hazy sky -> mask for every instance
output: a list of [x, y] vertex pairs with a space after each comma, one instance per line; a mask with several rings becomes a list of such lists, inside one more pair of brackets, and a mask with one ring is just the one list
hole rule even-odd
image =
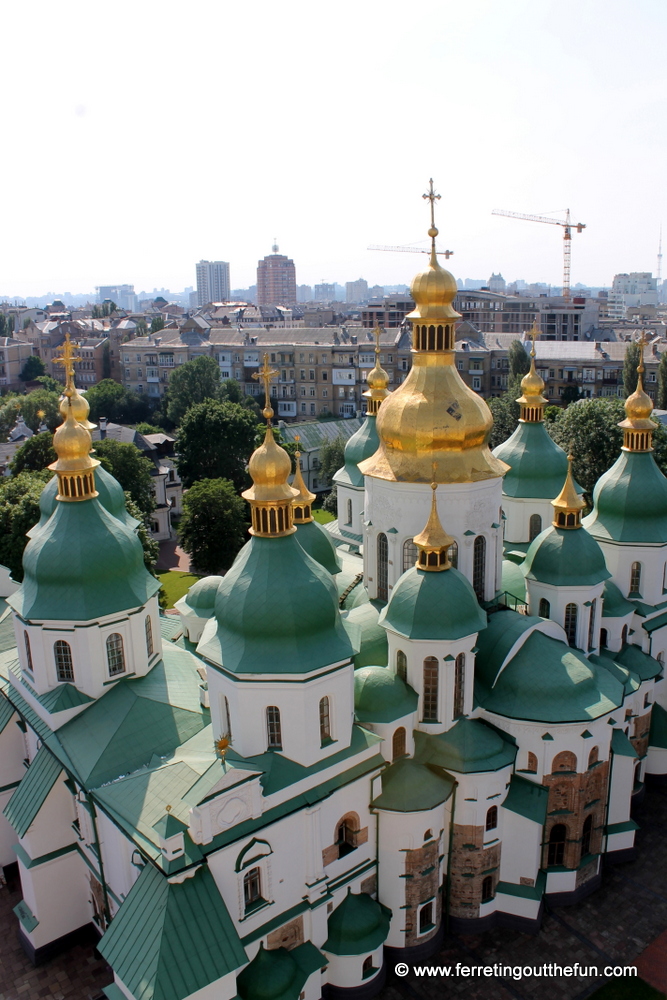
[[2, 237], [0, 253], [0, 294], [37, 295], [48, 290], [84, 292], [101, 283], [129, 282], [140, 288], [193, 286], [199, 258], [230, 260], [233, 288], [254, 283], [257, 259], [269, 252], [274, 237], [296, 264], [298, 283], [366, 278], [370, 282], [409, 283], [420, 257], [366, 251], [367, 244], [413, 244], [426, 236], [428, 208], [421, 198], [431, 174], [442, 197], [437, 211], [442, 245], [456, 252], [448, 265], [457, 277], [484, 277], [500, 270], [506, 278], [561, 283], [562, 245], [560, 228], [490, 216], [494, 207], [542, 215], [567, 208], [588, 228], [572, 240], [572, 282], [609, 283], [616, 271], [655, 270], [660, 222], [667, 224], [665, 170], [667, 78], [667, 5], [659, 0], [426, 0], [417, 4], [387, 0], [339, 0], [335, 3], [209, 0], [117, 0], [113, 3], [35, 0], [3, 7], [2, 107]]

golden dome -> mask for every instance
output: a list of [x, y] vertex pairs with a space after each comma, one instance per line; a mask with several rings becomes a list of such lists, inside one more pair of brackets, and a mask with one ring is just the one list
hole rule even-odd
[[419, 551], [416, 565], [421, 569], [435, 571], [441, 571], [451, 568], [451, 563], [448, 557], [448, 550], [455, 540], [447, 534], [443, 528], [438, 515], [436, 495], [437, 483], [432, 483], [431, 488], [433, 492], [430, 514], [426, 525], [422, 532], [414, 537], [413, 541]]
[[551, 502], [555, 512], [553, 523], [556, 527], [581, 528], [581, 511], [585, 507], [585, 503], [575, 487], [572, 471], [573, 456], [569, 454], [568, 459], [568, 469], [564, 485], [558, 497]]
[[85, 428], [90, 431], [96, 427], [97, 425], [89, 421], [88, 417], [90, 410], [90, 406], [86, 398], [79, 393], [72, 380], [69, 380], [68, 388], [71, 388], [72, 392], [70, 397], [64, 396], [61, 401], [59, 409], [64, 421], [68, 410], [71, 407], [75, 420]]
[[[417, 307], [409, 314], [408, 319], [457, 319], [461, 316], [454, 310], [452, 303], [458, 291], [456, 280], [450, 272], [441, 267], [437, 259], [434, 243], [432, 249], [428, 266], [414, 277], [411, 286], [411, 294]], [[437, 235], [438, 229], [430, 229], [429, 234], [433, 232]], [[432, 236], [433, 242], [436, 236]]]
[[652, 451], [652, 439], [656, 424], [650, 417], [653, 409], [653, 402], [643, 389], [642, 375], [644, 371], [643, 354], [645, 343], [645, 337], [643, 333], [640, 342], [640, 361], [637, 368], [638, 376], [636, 390], [626, 400], [624, 406], [627, 417], [617, 425], [624, 430], [624, 440], [623, 449], [627, 451]]
[[48, 467], [57, 473], [59, 488], [57, 499], [62, 500], [85, 500], [96, 496], [93, 470], [101, 463], [91, 457], [92, 443], [90, 432], [75, 419], [74, 410], [67, 395], [72, 390], [66, 389], [66, 400], [60, 411], [65, 410], [65, 420], [57, 429], [54, 435], [53, 445], [58, 457], [56, 462]]
[[[307, 487], [303, 478], [300, 465], [300, 458], [301, 454], [298, 449], [295, 453], [296, 466], [293, 481], [293, 487], [297, 492], [292, 501], [294, 522], [298, 524], [307, 523], [313, 520], [311, 510], [311, 506], [316, 497]], [[295, 435], [295, 440], [297, 444], [297, 450], [300, 439], [299, 435]]]
[[638, 420], [647, 421], [651, 414], [653, 409], [653, 402], [643, 389], [642, 377], [640, 371], [636, 389], [626, 400], [624, 405], [627, 419], [634, 422]]
[[381, 366], [379, 362], [381, 329], [376, 325], [375, 332], [376, 344], [374, 350], [376, 359], [374, 368], [368, 373], [366, 377], [369, 388], [363, 394], [367, 401], [367, 414], [377, 416], [380, 405], [389, 394], [387, 387], [389, 383], [389, 375]]
[[369, 371], [366, 377], [368, 385], [371, 390], [386, 390], [389, 383], [389, 375], [379, 364], [379, 363], [376, 357], [376, 364], [374, 368]]

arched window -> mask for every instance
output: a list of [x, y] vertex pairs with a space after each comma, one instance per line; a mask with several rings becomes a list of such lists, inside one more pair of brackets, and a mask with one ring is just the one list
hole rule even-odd
[[475, 538], [473, 553], [473, 588], [479, 601], [484, 601], [485, 585], [485, 566], [486, 540], [484, 536], [480, 535]]
[[349, 498], [346, 505], [347, 513], [347, 518], [346, 522], [348, 526], [352, 524], [353, 516], [352, 502]]
[[590, 606], [589, 615], [588, 642], [588, 652], [594, 648], [594, 636], [595, 634], [594, 629], [596, 613], [596, 599], [593, 599]]
[[631, 567], [630, 582], [630, 594], [640, 594], [641, 578], [641, 564], [638, 562], [633, 562]]
[[576, 603], [568, 603], [565, 608], [564, 627], [568, 641], [570, 646], [576, 646], [577, 618], [578, 609]]
[[577, 772], [577, 759], [575, 754], [570, 751], [562, 751], [555, 756], [552, 763], [552, 773], [563, 772]]
[[433, 839], [433, 832], [430, 828], [425, 831], [423, 838], [424, 841], [427, 841]]
[[537, 756], [533, 753], [529, 751], [528, 756], [527, 766], [526, 771], [533, 773], [537, 773], [538, 763]]
[[447, 558], [453, 568], [458, 568], [458, 543], [454, 540], [447, 550]]
[[438, 660], [434, 657], [428, 657], [424, 659], [423, 668], [423, 722], [436, 722], [438, 717], [438, 691], [439, 671]]
[[493, 876], [486, 876], [482, 882], [481, 902], [486, 902], [492, 899], [494, 894], [493, 891]]
[[371, 955], [365, 958], [362, 965], [362, 978], [366, 978], [374, 971], [373, 964], [373, 956]]
[[392, 760], [395, 761], [406, 755], [406, 731], [404, 727], [400, 727], [393, 733], [392, 744]]
[[627, 643], [628, 633], [628, 626], [624, 625], [622, 629], [621, 638], [623, 646]]
[[30, 640], [27, 631], [24, 631], [24, 637], [26, 656], [26, 663], [27, 667], [32, 674], [33, 671], [33, 664], [31, 652]]
[[416, 564], [418, 556], [418, 550], [412, 539], [407, 539], [403, 545], [403, 572], [405, 572]]
[[245, 911], [253, 909], [262, 901], [261, 882], [261, 870], [258, 866], [248, 870], [244, 876], [243, 881]]
[[542, 517], [538, 514], [534, 514], [530, 516], [529, 525], [529, 541], [533, 541], [542, 531]]
[[113, 633], [107, 637], [106, 642], [107, 659], [109, 676], [115, 676], [124, 673], [126, 669], [125, 662], [123, 641], [122, 636], [118, 633]]
[[581, 844], [581, 858], [583, 858], [590, 853], [593, 818], [590, 814], [586, 819], [583, 825]]
[[548, 846], [548, 866], [562, 865], [564, 860], [564, 852], [567, 833], [567, 827], [563, 824], [555, 824], [550, 831]]
[[328, 696], [324, 696], [319, 703], [319, 715], [320, 739], [322, 744], [331, 741], [330, 710], [330, 705]]
[[384, 533], [379, 533], [377, 539], [377, 593], [378, 599], [386, 601], [388, 598], [388, 547], [387, 538]]
[[148, 657], [153, 656], [154, 648], [152, 630], [152, 624], [150, 616], [148, 614], [145, 619], [145, 634], [147, 653]]
[[69, 682], [74, 681], [74, 675], [71, 649], [70, 644], [63, 640], [57, 640], [54, 644], [54, 655], [57, 678], [58, 682]]
[[592, 748], [589, 754], [588, 761], [588, 769], [598, 762], [599, 756], [599, 748], [596, 746]]
[[600, 644], [601, 648], [607, 648], [608, 642], [608, 633], [607, 629], [600, 629]]
[[355, 824], [351, 815], [343, 818], [337, 828], [338, 857], [342, 858], [357, 848], [358, 818]]
[[273, 749], [282, 750], [282, 740], [280, 711], [277, 706], [269, 706], [266, 710], [267, 740], [267, 745], [268, 749]]
[[431, 900], [422, 907], [419, 913], [419, 933], [423, 934], [430, 930], [434, 926], [433, 921], [433, 904]]
[[498, 814], [498, 808], [494, 805], [488, 809], [486, 816], [486, 822], [485, 826], [486, 832], [497, 828]]
[[407, 682], [407, 659], [406, 655], [402, 650], [398, 650], [396, 654], [396, 672], [398, 677]]
[[453, 718], [456, 718], [464, 713], [465, 688], [465, 653], [461, 653], [457, 655], [455, 662], [454, 689], [453, 714]]
[[546, 598], [541, 598], [539, 602], [539, 616], [546, 619], [550, 618], [550, 603]]

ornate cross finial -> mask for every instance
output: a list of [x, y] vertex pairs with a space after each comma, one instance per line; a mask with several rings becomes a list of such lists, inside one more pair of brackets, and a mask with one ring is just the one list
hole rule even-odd
[[[421, 197], [430, 201], [431, 225], [431, 229], [435, 229], [434, 208], [435, 200], [440, 200], [441, 196], [435, 193], [434, 188], [433, 180], [432, 177], [429, 181], [429, 191]], [[435, 234], [437, 236], [437, 230]], [[433, 235], [430, 232], [429, 235]]]
[[300, 435], [295, 433], [294, 437], [294, 441], [296, 445], [296, 448], [295, 455], [297, 459], [300, 457]]
[[72, 386], [72, 381], [74, 373], [74, 362], [82, 359], [74, 354], [74, 348], [70, 340], [70, 335], [68, 331], [65, 335], [65, 342], [62, 346], [63, 354], [53, 359], [53, 364], [62, 364], [64, 367], [64, 372], [66, 379], [66, 387], [71, 390]]
[[378, 323], [373, 331], [375, 336], [375, 346], [374, 350], [376, 357], [376, 364], [380, 351], [380, 339], [382, 330]]
[[263, 366], [252, 377], [257, 380], [261, 379], [264, 383], [265, 395], [265, 405], [263, 413], [269, 424], [274, 412], [270, 404], [270, 387], [272, 380], [280, 374], [277, 370], [272, 370], [269, 365], [269, 357], [268, 353], [264, 353], [263, 358]]
[[541, 332], [537, 326], [536, 319], [534, 318], [532, 327], [529, 333], [532, 341], [532, 345], [530, 354], [533, 359], [536, 355], [535, 350], [535, 343], [537, 335]]
[[645, 371], [644, 364], [644, 351], [647, 343], [646, 334], [646, 330], [642, 329], [640, 338], [637, 342], [640, 347], [640, 354], [639, 363], [637, 369], [638, 373], [641, 374]]

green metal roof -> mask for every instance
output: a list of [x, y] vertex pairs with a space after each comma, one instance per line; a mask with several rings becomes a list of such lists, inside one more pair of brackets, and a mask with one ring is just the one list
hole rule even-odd
[[434, 808], [448, 799], [452, 793], [455, 783], [452, 777], [439, 769], [406, 757], [400, 759], [388, 767], [382, 774], [382, 793], [371, 802], [374, 808], [398, 812], [417, 812]]
[[364, 477], [358, 467], [359, 463], [375, 454], [380, 444], [376, 426], [376, 416], [367, 414], [363, 424], [349, 439], [344, 450], [344, 466], [334, 474], [334, 483], [359, 487], [364, 487]]
[[[124, 491], [118, 481], [100, 465], [95, 469], [95, 487], [98, 493], [98, 500], [108, 512], [132, 530], [136, 529], [139, 523], [135, 518], [131, 517], [127, 510]], [[40, 522], [27, 533], [31, 537], [37, 533], [47, 522], [57, 507], [58, 480], [55, 474], [44, 488], [40, 497]]]
[[109, 514], [96, 498], [73, 503], [60, 502], [46, 526], [31, 538], [23, 554], [24, 580], [19, 589], [7, 601], [24, 619], [89, 621], [110, 614], [142, 606], [160, 589], [160, 581], [150, 574], [144, 565], [142, 545], [134, 531]]
[[297, 525], [297, 540], [304, 550], [318, 563], [326, 570], [333, 575], [340, 573], [341, 568], [331, 536], [316, 520]]
[[624, 596], [616, 584], [609, 578], [605, 583], [603, 591], [603, 617], [623, 617], [635, 611], [635, 606], [628, 600]]
[[415, 731], [415, 757], [422, 763], [436, 765], [460, 773], [471, 773], [497, 770], [514, 762], [517, 751], [516, 746], [502, 738], [498, 732], [486, 725], [482, 721], [461, 717], [452, 728], [443, 733], [434, 735]]
[[335, 442], [339, 437], [345, 441], [355, 434], [362, 425], [364, 418], [360, 417], [352, 417], [347, 419], [319, 421], [308, 421], [301, 423], [291, 423], [280, 429], [282, 436], [289, 442], [293, 442], [296, 435], [300, 436], [299, 450], [303, 452], [318, 449], [324, 444]]
[[357, 721], [379, 723], [391, 722], [417, 711], [418, 695], [409, 685], [385, 666], [375, 666], [371, 665], [356, 670], [354, 680], [354, 693], [355, 715]]
[[247, 963], [247, 957], [220, 893], [208, 868], [203, 866], [181, 883], [172, 884], [151, 865], [147, 863], [98, 946], [99, 951], [136, 1000], [182, 1000]]
[[160, 629], [162, 638], [172, 641], [182, 633], [183, 627], [180, 615], [166, 614], [160, 614]]
[[629, 695], [638, 689], [641, 683], [636, 674], [607, 655], [598, 656], [592, 653], [589, 657], [589, 661], [598, 665], [609, 671], [624, 687], [625, 694]]
[[667, 625], [667, 612], [662, 613], [642, 623], [643, 629], [650, 634], [650, 633]]
[[353, 894], [349, 887], [348, 892], [342, 901], [330, 915], [328, 919], [328, 938], [322, 947], [325, 952], [336, 955], [362, 955], [374, 951], [384, 943], [388, 934], [392, 911], [366, 893]]
[[597, 538], [629, 543], [667, 543], [667, 480], [655, 462], [653, 452], [632, 452], [622, 451], [614, 465], [600, 477], [593, 492], [594, 510], [584, 520], [584, 526]]
[[79, 690], [73, 685], [69, 683], [63, 683], [45, 694], [38, 695], [27, 682], [24, 677], [23, 682], [33, 695], [48, 712], [52, 714], [86, 704], [91, 703], [94, 699]]
[[309, 941], [289, 951], [284, 948], [267, 950], [262, 943], [258, 952], [251, 962], [237, 978], [238, 995], [243, 1000], [297, 1000], [309, 976], [314, 972], [328, 964], [326, 957]]
[[631, 742], [622, 729], [614, 728], [612, 731], [611, 746], [612, 750], [616, 755], [634, 758], [638, 758], [638, 755]]
[[523, 615], [509, 609], [501, 609], [489, 615], [487, 627], [480, 631], [477, 640], [478, 650], [475, 663], [475, 673], [490, 687], [494, 684], [495, 680], [512, 648], [523, 634], [543, 622], [540, 617]]
[[662, 673], [663, 665], [648, 654], [643, 652], [638, 645], [625, 643], [620, 651], [614, 652], [604, 649], [600, 651], [602, 655], [609, 656], [632, 672], [642, 681], [648, 680], [657, 677]]
[[[503, 494], [508, 497], [525, 498], [553, 499], [560, 493], [567, 473], [568, 465], [566, 454], [550, 437], [543, 422], [519, 422], [515, 431], [507, 440], [493, 450], [493, 455], [508, 464], [510, 468], [503, 478]], [[578, 492], [583, 492], [583, 488], [577, 485]]]
[[471, 584], [459, 570], [452, 568], [440, 572], [427, 571], [412, 567], [399, 578], [388, 603], [380, 614], [379, 623], [410, 639], [453, 640], [477, 633], [486, 626], [486, 616], [480, 607]]
[[214, 613], [215, 602], [219, 585], [222, 580], [222, 576], [213, 575], [203, 577], [195, 582], [190, 588], [182, 600], [188, 608], [195, 612], [199, 618], [210, 618]]
[[0, 621], [0, 652], [4, 652], [8, 650], [16, 648], [16, 638], [13, 623], [13, 618], [10, 608], [6, 607]]
[[525, 577], [519, 565], [515, 561], [505, 558], [502, 563], [502, 570], [501, 591], [507, 592], [523, 601], [526, 599], [526, 584]]
[[527, 639], [498, 676], [493, 686], [485, 682], [483, 673], [477, 679], [476, 692], [479, 702], [488, 710], [510, 718], [547, 722], [563, 722], [586, 721], [602, 716], [622, 704], [624, 697], [623, 685], [607, 671], [588, 661], [581, 652], [536, 630]]
[[510, 779], [510, 786], [506, 798], [502, 804], [504, 808], [524, 817], [542, 826], [546, 820], [549, 792], [547, 787], [513, 773]]
[[15, 711], [14, 707], [7, 701], [5, 697], [0, 696], [0, 733], [3, 731], [13, 716]]
[[360, 627], [360, 647], [354, 658], [355, 669], [371, 665], [385, 666], [388, 662], [388, 643], [386, 630], [379, 623], [380, 609], [376, 602], [367, 601], [353, 608], [347, 615], [346, 620]]
[[5, 808], [4, 814], [20, 838], [24, 837], [56, 782], [63, 769], [61, 764], [45, 747], [41, 747]]
[[603, 553], [598, 543], [584, 528], [574, 529], [558, 528], [550, 524], [530, 545], [522, 569], [527, 579], [559, 587], [578, 586], [593, 586], [612, 576], [607, 568]]
[[343, 624], [339, 610], [337, 589], [331, 574], [305, 552], [293, 534], [274, 538], [253, 536], [241, 550], [219, 587], [216, 602], [217, 632], [206, 630], [198, 647], [199, 654], [235, 673], [296, 674], [309, 672], [326, 665], [352, 657], [355, 651]]
[[649, 743], [650, 747], [663, 748], [667, 749], [667, 713], [660, 703], [655, 702], [652, 707]]

